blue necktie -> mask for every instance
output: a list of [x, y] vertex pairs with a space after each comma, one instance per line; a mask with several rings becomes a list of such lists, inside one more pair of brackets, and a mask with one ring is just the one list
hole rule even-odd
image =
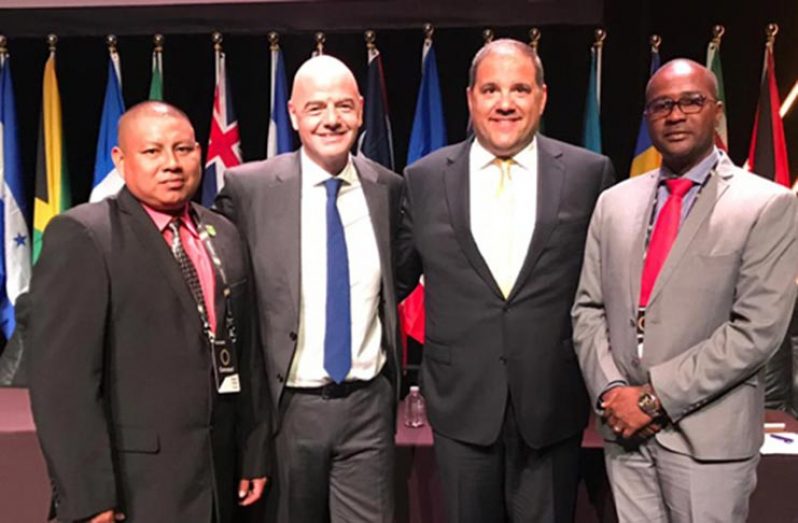
[[332, 178], [324, 182], [327, 192], [326, 218], [327, 222], [327, 276], [326, 323], [324, 345], [324, 368], [337, 384], [344, 381], [351, 367], [351, 329], [350, 286], [347, 250], [342, 222], [336, 203], [342, 179]]

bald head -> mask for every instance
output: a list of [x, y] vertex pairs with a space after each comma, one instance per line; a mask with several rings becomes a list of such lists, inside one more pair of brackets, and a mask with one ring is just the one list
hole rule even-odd
[[174, 118], [185, 121], [192, 129], [190, 121], [187, 115], [182, 111], [176, 107], [167, 103], [159, 101], [145, 101], [135, 105], [126, 111], [120, 118], [118, 124], [118, 140], [120, 145], [124, 150], [124, 144], [135, 131], [136, 123], [145, 118]]
[[348, 163], [350, 151], [355, 141], [362, 122], [363, 101], [353, 74], [342, 61], [327, 55], [323, 55], [309, 59], [301, 66], [295, 75], [291, 98], [288, 104], [289, 114], [294, 128], [298, 133], [306, 156], [331, 175], [338, 175]]
[[683, 58], [679, 58], [670, 61], [660, 67], [651, 77], [646, 88], [646, 101], [651, 100], [650, 94], [652, 91], [652, 87], [656, 87], [664, 82], [671, 82], [674, 78], [679, 77], [683, 78], [688, 77], [692, 79], [703, 87], [713, 98], [717, 98], [718, 94], [718, 85], [716, 77], [712, 72], [702, 65], [692, 60]]

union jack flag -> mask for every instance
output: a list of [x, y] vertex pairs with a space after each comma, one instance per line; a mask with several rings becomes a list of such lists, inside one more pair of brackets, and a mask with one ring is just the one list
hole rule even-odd
[[215, 57], [216, 80], [211, 127], [202, 187], [202, 204], [207, 207], [211, 206], [217, 193], [225, 185], [223, 176], [226, 169], [239, 165], [242, 161], [238, 124], [234, 113], [225, 66], [225, 55], [223, 51], [217, 49]]

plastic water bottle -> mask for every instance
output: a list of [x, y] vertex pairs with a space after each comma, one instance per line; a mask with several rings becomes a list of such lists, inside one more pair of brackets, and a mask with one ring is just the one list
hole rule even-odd
[[418, 386], [411, 386], [410, 391], [405, 401], [405, 425], [412, 428], [418, 428], [424, 425], [426, 420], [425, 403]]

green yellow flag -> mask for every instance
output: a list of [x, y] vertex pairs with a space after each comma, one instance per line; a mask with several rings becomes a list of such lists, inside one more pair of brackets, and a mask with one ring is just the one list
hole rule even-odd
[[32, 257], [35, 264], [41, 251], [42, 236], [46, 226], [53, 217], [69, 208], [71, 204], [70, 187], [66, 163], [62, 130], [62, 113], [55, 66], [55, 52], [52, 51], [45, 65], [44, 73], [42, 106], [39, 135], [35, 182], [33, 250]]

